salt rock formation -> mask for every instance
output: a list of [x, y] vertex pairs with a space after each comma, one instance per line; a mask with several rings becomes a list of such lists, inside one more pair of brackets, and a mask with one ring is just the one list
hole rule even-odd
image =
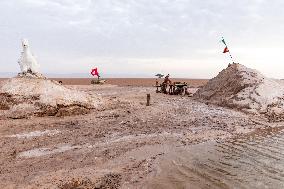
[[23, 39], [22, 42], [23, 51], [21, 52], [21, 56], [18, 62], [20, 66], [22, 74], [23, 73], [28, 73], [26, 72], [35, 73], [39, 73], [39, 65], [32, 53], [30, 49], [30, 46], [27, 39]]
[[46, 79], [40, 78], [33, 78], [26, 76], [17, 77], [2, 81], [0, 84], [0, 119], [9, 118], [26, 118], [32, 116], [59, 116], [79, 114], [83, 114], [88, 113], [91, 109], [96, 108], [100, 101], [98, 97], [96, 96], [65, 87], [57, 82]]
[[234, 63], [229, 65], [226, 69], [222, 70], [216, 77], [210, 80], [205, 86], [201, 88], [194, 94], [194, 98], [202, 101], [210, 103], [237, 109], [242, 111], [251, 113], [256, 114], [263, 115], [271, 121], [279, 121], [284, 120], [284, 83], [280, 80], [267, 78], [257, 71], [253, 69], [248, 68], [240, 64]]
[[29, 45], [27, 39], [22, 41], [23, 50], [19, 63], [21, 70], [17, 77], [2, 81], [0, 84], [0, 118], [24, 118], [32, 116], [59, 116], [79, 114], [83, 114], [87, 113], [98, 105], [100, 100], [97, 96], [91, 95], [75, 90], [73, 90], [62, 85], [55, 81], [49, 80], [39, 73], [39, 65], [29, 49]]

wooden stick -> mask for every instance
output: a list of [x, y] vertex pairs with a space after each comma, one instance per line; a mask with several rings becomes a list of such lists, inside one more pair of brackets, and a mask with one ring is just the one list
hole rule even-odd
[[147, 94], [147, 102], [146, 106], [150, 106], [150, 94]]

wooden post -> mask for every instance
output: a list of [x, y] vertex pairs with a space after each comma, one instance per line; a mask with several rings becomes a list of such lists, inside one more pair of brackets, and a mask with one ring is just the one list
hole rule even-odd
[[150, 106], [150, 94], [147, 94], [147, 102], [146, 106]]

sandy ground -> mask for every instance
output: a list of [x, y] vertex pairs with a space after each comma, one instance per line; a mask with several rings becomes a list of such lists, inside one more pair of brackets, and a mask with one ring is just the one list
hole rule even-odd
[[[222, 140], [226, 138], [250, 132], [258, 128], [264, 128], [273, 126], [260, 117], [256, 117], [236, 111], [195, 101], [191, 97], [183, 96], [172, 96], [155, 93], [155, 89], [150, 87], [121, 87], [109, 85], [95, 86], [87, 85], [75, 86], [71, 87], [90, 93], [98, 93], [104, 100], [105, 104], [87, 115], [67, 117], [51, 117], [20, 120], [0, 120], [0, 143], [1, 147], [0, 158], [0, 182], [1, 188], [77, 188], [134, 188], [148, 188], [147, 179], [156, 173], [155, 166], [160, 158], [177, 146], [186, 146], [211, 140]], [[146, 106], [146, 93], [151, 93], [151, 106]], [[197, 89], [191, 88], [192, 92]]]
[[[120, 86], [139, 86], [150, 87], [154, 85], [155, 85], [156, 78], [106, 78], [106, 84], [108, 84]], [[57, 81], [62, 81], [64, 85], [90, 85], [91, 83], [92, 78], [50, 78]], [[203, 85], [209, 80], [207, 79], [187, 79], [179, 78], [175, 78], [171, 80], [173, 81], [186, 82], [191, 85], [189, 86], [198, 87]], [[0, 81], [6, 79], [4, 78], [0, 78]], [[162, 82], [162, 79], [159, 79], [160, 82]]]

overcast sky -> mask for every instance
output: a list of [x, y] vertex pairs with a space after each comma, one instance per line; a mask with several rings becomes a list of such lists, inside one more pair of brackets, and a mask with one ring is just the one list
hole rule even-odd
[[210, 78], [226, 67], [230, 60], [227, 54], [222, 53], [224, 46], [220, 41], [223, 35], [235, 60], [235, 61], [259, 70], [269, 77], [284, 78], [284, 24], [284, 0], [279, 0], [144, 0], [0, 0], [0, 72], [20, 72], [17, 62], [21, 51], [21, 38], [28, 38], [32, 51], [36, 56], [43, 73], [55, 73], [59, 74], [84, 73], [88, 75], [91, 67], [98, 67], [102, 76], [127, 77], [150, 77], [158, 73], [169, 73], [174, 77], [201, 78]]

